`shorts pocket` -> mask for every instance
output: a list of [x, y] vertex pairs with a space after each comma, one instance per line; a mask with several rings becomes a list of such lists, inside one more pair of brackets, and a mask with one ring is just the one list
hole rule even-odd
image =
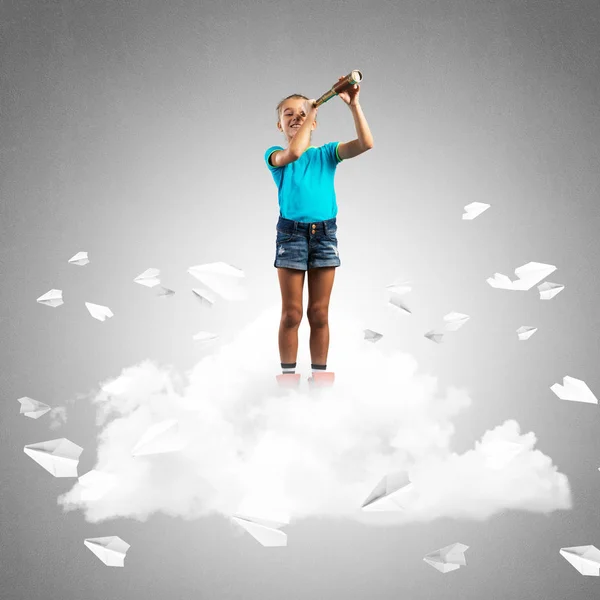
[[325, 237], [331, 241], [337, 243], [337, 227], [335, 228], [329, 228]]
[[276, 243], [285, 243], [289, 241], [293, 238], [293, 232], [277, 230], [276, 235]]

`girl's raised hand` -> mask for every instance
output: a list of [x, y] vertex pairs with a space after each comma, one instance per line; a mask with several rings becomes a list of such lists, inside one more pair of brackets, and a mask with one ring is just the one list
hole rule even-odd
[[316, 99], [312, 99], [308, 100], [305, 100], [304, 103], [305, 108], [305, 112], [308, 118], [309, 117], [316, 116], [318, 109], [317, 105], [316, 107], [315, 105]]
[[[359, 96], [360, 86], [359, 84], [354, 84], [353, 86], [342, 92], [338, 93], [339, 98], [348, 105], [353, 106], [357, 105]], [[345, 79], [342, 75], [339, 80]]]

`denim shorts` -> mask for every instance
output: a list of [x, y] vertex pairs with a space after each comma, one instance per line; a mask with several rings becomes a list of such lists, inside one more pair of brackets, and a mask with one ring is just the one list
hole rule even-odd
[[276, 228], [276, 251], [274, 267], [284, 267], [302, 270], [321, 267], [339, 267], [341, 263], [338, 250], [336, 217], [325, 221], [307, 223], [290, 220], [280, 216]]

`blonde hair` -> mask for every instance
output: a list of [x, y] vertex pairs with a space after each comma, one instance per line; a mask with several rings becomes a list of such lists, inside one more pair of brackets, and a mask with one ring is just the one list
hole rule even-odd
[[[276, 110], [277, 110], [278, 120], [280, 123], [281, 119], [281, 108], [284, 102], [289, 99], [293, 98], [297, 98], [306, 100], [310, 100], [306, 96], [299, 94], [293, 94], [281, 100], [278, 104]], [[312, 132], [311, 130], [310, 134], [311, 140], [312, 138]]]
[[293, 94], [281, 100], [278, 104], [276, 110], [277, 110], [278, 118], [279, 122], [281, 119], [281, 108], [284, 102], [289, 99], [294, 98], [298, 98], [308, 100], [310, 99], [305, 96], [300, 94]]

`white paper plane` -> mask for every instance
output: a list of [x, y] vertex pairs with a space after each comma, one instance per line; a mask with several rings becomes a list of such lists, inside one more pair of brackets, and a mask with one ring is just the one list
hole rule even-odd
[[369, 495], [362, 505], [362, 509], [383, 510], [403, 510], [405, 507], [402, 501], [408, 491], [411, 491], [413, 486], [406, 471], [399, 471], [384, 476]]
[[585, 546], [561, 548], [559, 552], [567, 561], [583, 575], [590, 576], [600, 576], [600, 551], [594, 545], [587, 545]]
[[92, 317], [100, 321], [104, 322], [108, 318], [110, 318], [114, 316], [112, 312], [108, 307], [87, 302], [85, 302], [85, 305]]
[[486, 442], [482, 447], [482, 453], [485, 457], [485, 466], [492, 469], [502, 469], [521, 453], [524, 449], [522, 445], [514, 442], [499, 440], [500, 441]]
[[84, 266], [90, 262], [88, 258], [88, 253], [86, 252], [79, 252], [71, 258], [68, 262], [72, 264], [80, 266]]
[[21, 405], [20, 409], [20, 413], [28, 417], [33, 419], [37, 419], [45, 414], [52, 409], [50, 406], [42, 402], [40, 402], [28, 397], [23, 397], [18, 399]]
[[415, 490], [413, 483], [409, 483], [408, 485], [393, 493], [385, 496], [361, 508], [366, 512], [400, 512], [406, 510], [413, 499], [413, 493]]
[[62, 290], [52, 289], [37, 299], [37, 302], [51, 307], [57, 307], [63, 304]]
[[233, 515], [231, 518], [234, 522], [239, 524], [259, 542], [264, 546], [269, 547], [278, 547], [287, 546], [287, 534], [279, 530], [285, 523], [258, 518], [238, 515]]
[[245, 290], [241, 287], [241, 283], [245, 276], [243, 271], [224, 262], [212, 263], [194, 266], [188, 269], [188, 273], [200, 281], [218, 295], [228, 300], [240, 300], [245, 299], [247, 295]]
[[107, 536], [109, 537], [88, 538], [84, 540], [84, 545], [90, 549], [105, 565], [115, 567], [123, 567], [125, 557], [130, 545], [117, 536]]
[[424, 334], [424, 338], [425, 337], [436, 343], [442, 343], [443, 338], [445, 334], [441, 331], [432, 330]]
[[464, 553], [469, 547], [469, 546], [459, 543], [455, 543], [425, 556], [423, 560], [441, 572], [446, 573], [457, 569], [461, 566], [467, 565]]
[[550, 388], [560, 399], [565, 400], [587, 403], [598, 404], [598, 400], [584, 381], [568, 376], [563, 376], [563, 386], [557, 383], [553, 384]]
[[557, 269], [555, 266], [536, 262], [531, 262], [514, 269], [518, 279], [512, 281], [506, 276], [499, 273], [495, 273], [494, 277], [485, 280], [494, 288], [521, 291], [527, 291]]
[[136, 277], [133, 281], [147, 287], [152, 288], [160, 284], [159, 273], [160, 275], [160, 270], [156, 268], [150, 268], [145, 271]]
[[116, 479], [115, 475], [101, 471], [95, 470], [91, 470], [79, 477], [78, 480], [82, 487], [81, 494], [81, 499], [84, 501], [95, 501], [101, 498], [116, 485]]
[[540, 299], [548, 300], [551, 299], [563, 290], [565, 286], [561, 284], [558, 284], [549, 282], [545, 282], [537, 286], [540, 294]]
[[456, 331], [466, 323], [470, 318], [468, 315], [455, 312], [451, 312], [446, 315], [443, 318], [446, 323], [444, 327], [445, 331]]
[[481, 214], [492, 205], [484, 203], [477, 202], [473, 202], [463, 207], [466, 212], [462, 216], [462, 220], [472, 220]]
[[56, 477], [77, 477], [77, 468], [79, 457], [84, 449], [65, 438], [62, 438], [28, 445], [24, 446], [24, 452], [51, 474]]
[[157, 291], [157, 296], [162, 297], [168, 297], [174, 295], [175, 293], [174, 291], [161, 285], [159, 289]]
[[180, 451], [186, 446], [180, 432], [178, 419], [167, 419], [151, 426], [138, 441], [130, 453], [135, 457], [145, 455], [160, 454]]
[[409, 280], [404, 282], [391, 284], [386, 286], [386, 290], [397, 295], [402, 295], [408, 293], [412, 291], [412, 287]]
[[365, 329], [364, 331], [363, 329], [364, 335], [364, 339], [373, 343], [377, 342], [379, 340], [383, 337], [383, 335], [379, 333], [369, 329]]
[[539, 329], [534, 327], [528, 326], [521, 326], [516, 330], [518, 337], [520, 341], [526, 341]]
[[195, 341], [206, 342], [217, 339], [218, 335], [211, 332], [201, 331], [196, 334], [192, 337]]
[[216, 299], [209, 291], [196, 288], [193, 288], [192, 291], [197, 299], [199, 300], [201, 304], [210, 307], [213, 305]]
[[396, 294], [392, 293], [392, 294], [389, 300], [389, 304], [400, 309], [405, 313], [412, 314], [411, 311], [401, 297]]

